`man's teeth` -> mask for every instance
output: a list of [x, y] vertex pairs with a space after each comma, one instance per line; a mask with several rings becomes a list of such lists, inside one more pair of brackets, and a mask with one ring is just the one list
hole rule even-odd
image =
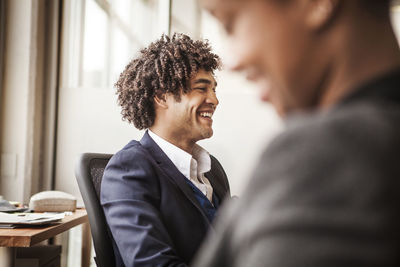
[[202, 112], [201, 111], [200, 116], [205, 117], [211, 118], [212, 117], [212, 113], [208, 112]]

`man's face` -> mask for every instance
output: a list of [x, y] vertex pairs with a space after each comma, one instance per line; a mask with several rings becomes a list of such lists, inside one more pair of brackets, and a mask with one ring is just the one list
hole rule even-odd
[[178, 103], [172, 95], [167, 95], [166, 100], [168, 104], [167, 117], [169, 127], [172, 131], [173, 139], [182, 140], [193, 143], [203, 139], [211, 137], [213, 133], [212, 124], [213, 122], [212, 117], [219, 102], [215, 94], [216, 82], [211, 72], [201, 70], [190, 79], [190, 92], [181, 95], [181, 99]]
[[308, 8], [303, 1], [293, 0], [201, 0], [202, 5], [212, 13], [223, 24], [230, 39], [231, 51], [232, 58], [228, 60], [232, 62], [230, 67], [235, 70], [246, 72], [247, 78], [256, 82], [261, 86], [261, 99], [272, 103], [279, 114], [284, 115], [292, 111], [315, 106], [319, 94], [317, 89], [321, 82], [321, 77], [325, 70], [318, 65], [318, 61], [312, 60], [322, 55], [314, 43], [312, 35], [307, 27], [304, 19]]

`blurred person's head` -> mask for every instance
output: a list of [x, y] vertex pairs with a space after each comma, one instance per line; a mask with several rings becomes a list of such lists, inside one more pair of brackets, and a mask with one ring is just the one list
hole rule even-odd
[[284, 115], [294, 111], [302, 111], [319, 107], [328, 107], [334, 104], [350, 90], [373, 73], [385, 70], [398, 63], [397, 46], [390, 24], [389, 11], [390, 0], [200, 0], [201, 4], [222, 23], [228, 35], [232, 50], [230, 67], [235, 70], [245, 71], [248, 79], [256, 81], [262, 87], [261, 98], [272, 103], [279, 114]]
[[133, 59], [125, 68], [116, 84], [118, 101], [122, 109], [121, 113], [124, 120], [134, 124], [136, 128], [141, 129], [149, 128], [154, 132], [174, 144], [186, 148], [188, 144], [192, 145], [199, 140], [211, 137], [213, 133], [212, 126], [212, 117], [218, 102], [215, 92], [216, 84], [213, 73], [220, 65], [219, 57], [212, 52], [208, 42], [200, 40], [194, 40], [183, 34], [174, 34], [171, 38], [165, 35], [145, 48], [141, 50], [139, 56]]

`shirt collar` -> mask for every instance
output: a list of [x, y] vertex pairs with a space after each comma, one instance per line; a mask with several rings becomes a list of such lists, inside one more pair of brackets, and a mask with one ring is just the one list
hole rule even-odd
[[198, 145], [196, 143], [193, 149], [193, 158], [196, 159], [196, 160], [198, 164], [198, 173], [201, 174], [208, 172], [211, 170], [211, 159], [209, 154], [205, 149]]
[[159, 136], [150, 130], [147, 130], [150, 136], [162, 150], [177, 168], [184, 176], [190, 179], [190, 173], [192, 162], [192, 157], [197, 163], [197, 171], [198, 175], [200, 175], [211, 170], [211, 161], [209, 153], [204, 149], [200, 146], [196, 144], [193, 149], [193, 156], [180, 148], [172, 144]]

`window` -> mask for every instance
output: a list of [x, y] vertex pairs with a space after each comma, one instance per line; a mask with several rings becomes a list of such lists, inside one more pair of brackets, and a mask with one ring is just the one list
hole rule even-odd
[[169, 5], [165, 5], [170, 1], [144, 0], [88, 0], [82, 1], [72, 0], [66, 3], [66, 9], [65, 43], [63, 63], [64, 69], [62, 83], [63, 87], [110, 88], [117, 79], [119, 74], [138, 50], [160, 36], [162, 32], [168, 33], [170, 27], [161, 22], [169, 21]]

